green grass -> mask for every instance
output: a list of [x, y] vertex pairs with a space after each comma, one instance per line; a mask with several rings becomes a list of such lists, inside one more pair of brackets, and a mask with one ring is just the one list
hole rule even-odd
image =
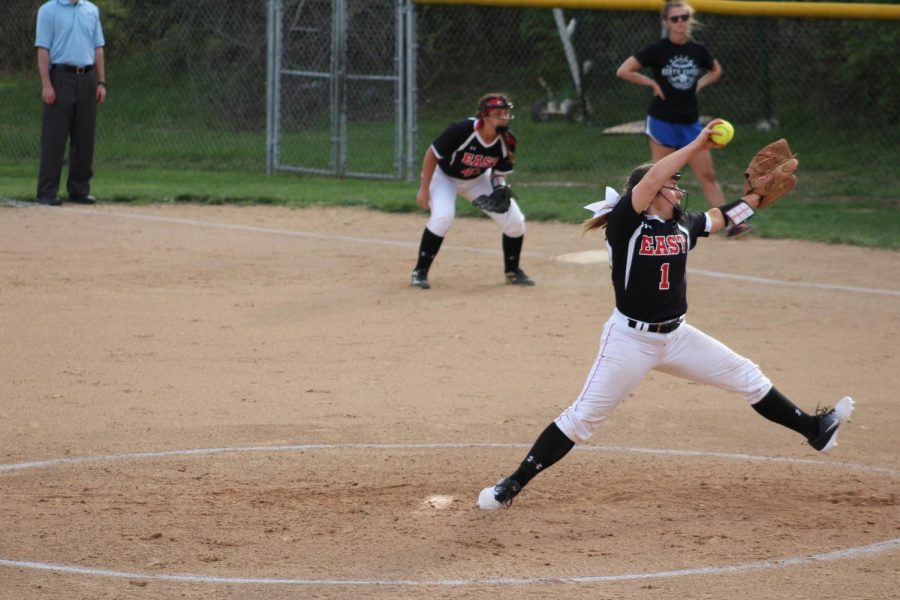
[[[418, 183], [306, 176], [281, 172], [271, 177], [252, 172], [162, 168], [113, 163], [97, 166], [93, 192], [104, 202], [118, 202], [138, 204], [190, 202], [214, 204], [266, 204], [296, 207], [313, 206], [358, 206], [381, 211], [401, 213], [418, 211], [415, 200]], [[819, 197], [799, 188], [789, 197], [755, 217], [760, 236], [772, 238], [787, 238], [895, 249], [900, 249], [900, 200], [887, 198]], [[582, 206], [599, 198], [606, 182], [618, 186], [624, 174], [611, 167], [601, 184], [546, 184], [534, 181], [514, 182], [514, 187], [529, 221], [552, 220], [577, 224], [589, 215]], [[22, 200], [33, 199], [37, 173], [34, 161], [0, 161], [0, 197]], [[464, 202], [458, 204], [460, 216], [481, 218], [480, 213]], [[693, 193], [690, 209], [703, 210], [706, 206], [701, 193]], [[739, 194], [739, 186], [725, 186], [731, 197]]]
[[[223, 115], [192, 101], [190, 81], [177, 80], [121, 86], [99, 113], [94, 193], [104, 201], [140, 203], [159, 202], [253, 203], [295, 206], [322, 205], [351, 205], [392, 212], [414, 212], [417, 183], [303, 176], [283, 171], [272, 177], [265, 177], [265, 133], [247, 123], [218, 121]], [[892, 165], [900, 164], [900, 148], [890, 127], [868, 131], [840, 126], [835, 115], [815, 115], [815, 119], [772, 133], [758, 132], [751, 124], [735, 123], [736, 137], [728, 147], [714, 152], [717, 174], [728, 198], [740, 195], [744, 166], [755, 150], [776, 137], [787, 137], [801, 160], [800, 183], [790, 197], [754, 218], [761, 236], [898, 249], [900, 241], [900, 177]], [[511, 180], [528, 219], [577, 223], [587, 216], [582, 206], [599, 198], [607, 184], [619, 189], [632, 167], [649, 159], [647, 143], [641, 135], [602, 135], [602, 127], [571, 124], [563, 120], [534, 123], [523, 105], [512, 125], [520, 140], [516, 171]], [[40, 128], [39, 93], [30, 74], [6, 77], [0, 85], [0, 197], [28, 200], [34, 196]], [[329, 170], [332, 161], [331, 132], [325, 114], [296, 115], [282, 135], [281, 163]], [[350, 123], [346, 165], [350, 172], [395, 174], [393, 120]], [[424, 149], [452, 121], [462, 117], [470, 104], [460, 102], [460, 108], [430, 106], [420, 112], [414, 170], [417, 174]], [[700, 210], [707, 206], [699, 187], [688, 170], [682, 184], [692, 193], [691, 209]], [[462, 216], [480, 216], [465, 202], [458, 203]], [[610, 119], [610, 111], [597, 106], [595, 120]], [[633, 118], [640, 118], [643, 108], [636, 107]]]

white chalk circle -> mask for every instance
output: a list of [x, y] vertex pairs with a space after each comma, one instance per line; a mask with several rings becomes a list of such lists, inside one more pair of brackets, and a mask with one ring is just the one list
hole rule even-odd
[[[522, 586], [551, 583], [584, 584], [672, 578], [697, 575], [709, 575], [742, 572], [856, 558], [900, 549], [900, 537], [871, 544], [811, 555], [720, 566], [703, 566], [682, 569], [610, 575], [597, 574], [593, 575], [530, 578], [436, 579], [313, 579], [291, 578], [229, 577], [199, 574], [131, 572], [75, 565], [21, 560], [0, 557], [0, 566], [71, 574], [154, 581], [243, 585], [343, 586], [367, 586], [452, 587], [483, 585], [500, 586]], [[405, 450], [493, 448], [499, 449], [530, 448], [525, 444], [319, 444], [253, 447], [211, 448], [75, 457], [23, 463], [0, 465], [0, 477], [4, 473], [64, 465], [186, 456], [203, 456], [216, 454], [253, 452], [262, 453], [342, 449]], [[712, 452], [622, 447], [578, 446], [576, 451], [593, 452], [627, 453], [814, 465], [880, 474], [893, 478], [900, 478], [900, 471], [863, 465], [816, 460]], [[434, 510], [448, 507], [453, 500], [452, 496], [432, 496], [423, 501]]]

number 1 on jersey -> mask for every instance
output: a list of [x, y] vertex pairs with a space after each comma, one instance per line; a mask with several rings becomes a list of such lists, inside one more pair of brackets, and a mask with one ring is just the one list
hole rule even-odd
[[669, 275], [669, 271], [670, 263], [667, 262], [662, 264], [660, 268], [661, 272], [661, 277], [659, 285], [659, 290], [667, 290], [670, 288]]

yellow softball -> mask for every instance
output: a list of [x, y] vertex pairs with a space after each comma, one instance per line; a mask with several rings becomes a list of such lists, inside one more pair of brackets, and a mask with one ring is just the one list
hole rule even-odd
[[730, 122], [724, 120], [713, 126], [710, 136], [711, 141], [719, 145], [726, 145], [732, 140], [734, 133], [734, 129]]

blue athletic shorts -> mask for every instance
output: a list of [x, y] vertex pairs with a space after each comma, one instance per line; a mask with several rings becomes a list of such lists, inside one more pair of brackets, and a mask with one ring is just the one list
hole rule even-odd
[[676, 150], [686, 146], [696, 138], [702, 130], [703, 126], [699, 120], [692, 124], [677, 124], [664, 121], [647, 115], [644, 133], [653, 141], [663, 146], [676, 149]]

